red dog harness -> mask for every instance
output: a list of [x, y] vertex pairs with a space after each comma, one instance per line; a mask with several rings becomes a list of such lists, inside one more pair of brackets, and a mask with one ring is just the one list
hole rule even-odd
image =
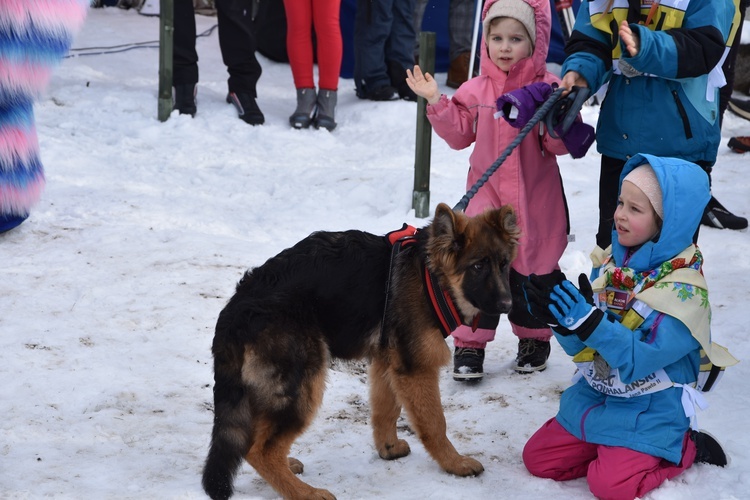
[[[423, 281], [432, 305], [432, 309], [440, 324], [442, 333], [445, 339], [463, 322], [450, 294], [441, 287], [436, 277], [431, 274], [425, 264], [423, 276]], [[385, 322], [385, 316], [388, 306], [388, 296], [390, 289], [391, 276], [396, 255], [405, 247], [417, 242], [416, 234], [421, 230], [405, 224], [401, 229], [389, 233], [385, 236], [392, 247], [389, 272], [386, 291], [383, 326]], [[384, 341], [382, 330], [381, 326], [381, 340]]]

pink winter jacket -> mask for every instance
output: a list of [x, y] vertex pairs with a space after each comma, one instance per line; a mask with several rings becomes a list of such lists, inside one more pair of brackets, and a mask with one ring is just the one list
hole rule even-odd
[[[489, 208], [510, 204], [514, 207], [522, 234], [518, 256], [511, 266], [522, 275], [549, 273], [558, 268], [558, 262], [567, 244], [568, 222], [561, 177], [555, 156], [569, 153], [560, 139], [552, 139], [546, 132], [541, 138], [537, 124], [470, 201], [466, 210], [467, 215], [475, 215]], [[512, 127], [502, 118], [495, 118], [497, 98], [503, 94], [534, 82], [559, 83], [559, 78], [546, 70], [551, 24], [550, 2], [546, 0], [524, 0], [534, 8], [536, 16], [536, 42], [532, 56], [521, 61], [506, 74], [488, 58], [486, 40], [482, 42], [481, 63], [481, 75], [463, 83], [450, 100], [443, 94], [439, 102], [427, 107], [427, 116], [436, 133], [446, 141], [451, 148], [459, 150], [475, 144], [471, 157], [467, 183], [467, 191], [495, 161], [518, 134], [519, 130]], [[482, 19], [486, 16], [489, 6], [498, 0], [489, 0], [485, 3]]]

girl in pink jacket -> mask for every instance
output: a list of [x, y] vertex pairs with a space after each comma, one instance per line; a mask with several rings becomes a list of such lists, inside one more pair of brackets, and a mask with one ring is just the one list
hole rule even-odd
[[[483, 12], [483, 49], [481, 53], [481, 75], [462, 84], [451, 100], [439, 92], [437, 83], [429, 73], [423, 74], [418, 65], [408, 75], [407, 82], [414, 92], [428, 101], [427, 116], [434, 130], [454, 149], [462, 149], [474, 144], [467, 181], [468, 190], [493, 163], [518, 134], [518, 129], [495, 117], [497, 97], [536, 82], [559, 83], [559, 79], [546, 69], [551, 23], [550, 1], [546, 0], [487, 0]], [[518, 373], [544, 370], [550, 351], [551, 329], [528, 313], [521, 284], [533, 273], [556, 283], [559, 272], [558, 261], [567, 245], [569, 228], [566, 202], [556, 156], [569, 153], [562, 141], [542, 132], [537, 124], [505, 160], [500, 167], [478, 191], [467, 207], [466, 213], [471, 216], [507, 204], [514, 206], [522, 234], [517, 258], [512, 264], [510, 281], [513, 292], [513, 307], [509, 317], [513, 332], [519, 339], [515, 369]], [[454, 380], [480, 380], [483, 376], [484, 347], [494, 338], [499, 317], [484, 317], [477, 326], [461, 325], [454, 332]]]

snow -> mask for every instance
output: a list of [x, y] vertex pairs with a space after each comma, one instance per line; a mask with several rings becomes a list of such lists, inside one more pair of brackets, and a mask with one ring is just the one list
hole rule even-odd
[[[295, 105], [290, 67], [260, 58], [264, 71], [257, 90], [267, 124], [252, 128], [237, 118], [233, 107], [225, 103], [226, 77], [215, 31], [198, 41], [201, 77], [197, 117], [173, 115], [164, 123], [157, 121], [158, 51], [149, 49], [68, 58], [56, 72], [48, 92], [36, 108], [41, 149], [49, 181], [42, 201], [21, 227], [0, 236], [0, 394], [2, 421], [0, 491], [1, 498], [204, 499], [199, 480], [212, 426], [212, 362], [210, 349], [215, 321], [245, 269], [257, 265], [316, 230], [362, 229], [381, 235], [406, 223], [423, 227], [429, 220], [414, 217], [412, 198], [416, 105], [405, 101], [375, 103], [356, 99], [351, 79], [341, 81], [336, 131], [291, 130], [287, 120]], [[457, 478], [440, 470], [402, 420], [398, 432], [411, 444], [412, 454], [395, 462], [379, 459], [371, 441], [366, 376], [362, 363], [337, 363], [331, 371], [323, 405], [310, 430], [293, 446], [293, 455], [306, 464], [302, 480], [330, 490], [340, 498], [475, 498], [574, 499], [591, 497], [584, 479], [561, 483], [531, 477], [522, 464], [521, 451], [530, 434], [556, 413], [560, 391], [569, 385], [574, 365], [554, 341], [547, 371], [519, 376], [510, 369], [517, 343], [504, 319], [487, 351], [485, 380], [475, 386], [453, 382], [449, 366], [442, 371], [441, 388], [450, 438], [459, 451], [481, 460], [486, 472], [475, 478]], [[712, 407], [699, 415], [699, 424], [721, 439], [733, 462], [726, 469], [699, 464], [646, 496], [654, 500], [746, 498], [750, 483], [750, 435], [745, 427], [750, 395], [740, 382], [750, 378], [747, 361], [729, 369], [717, 391], [707, 395]], [[714, 339], [745, 360], [750, 354], [744, 310], [750, 299], [743, 275], [750, 273], [748, 233], [702, 228], [700, 242], [711, 292]], [[569, 277], [588, 270], [596, 223], [598, 156], [594, 148], [582, 159], [560, 158], [576, 241], [570, 244], [560, 264]], [[725, 143], [732, 135], [749, 135], [750, 123], [728, 112], [713, 181], [715, 195], [733, 212], [750, 216], [748, 157], [730, 152]], [[158, 39], [158, 19], [110, 7], [93, 10], [74, 47], [98, 47]], [[433, 135], [430, 213], [440, 201], [453, 205], [462, 197], [470, 149], [454, 152]], [[277, 498], [275, 493], [246, 463], [235, 481], [236, 498]], [[198, 32], [211, 28], [216, 19], [198, 16]], [[584, 108], [585, 121], [595, 124], [597, 107]]]

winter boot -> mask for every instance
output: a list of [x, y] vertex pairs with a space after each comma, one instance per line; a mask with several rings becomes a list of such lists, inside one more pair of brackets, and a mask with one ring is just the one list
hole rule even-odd
[[728, 103], [728, 109], [737, 115], [750, 121], [750, 100], [742, 100], [734, 98], [730, 98], [730, 100]]
[[311, 125], [316, 111], [316, 92], [315, 88], [302, 88], [296, 90], [297, 96], [297, 106], [294, 112], [290, 117], [289, 120], [291, 126], [296, 129], [306, 129]]
[[388, 73], [392, 86], [398, 92], [399, 98], [410, 101], [416, 102], [418, 97], [411, 89], [406, 82], [407, 75], [405, 70], [397, 61], [387, 61]]
[[701, 221], [703, 225], [720, 229], [742, 230], [746, 230], [748, 226], [748, 222], [746, 218], [738, 216], [728, 211], [716, 198], [712, 196], [709, 201], [704, 211]]
[[690, 439], [693, 440], [696, 446], [696, 455], [694, 463], [705, 463], [722, 467], [726, 466], [730, 461], [719, 442], [710, 434], [704, 431], [700, 431], [690, 430]]
[[244, 93], [237, 93], [231, 92], [227, 95], [226, 102], [234, 105], [238, 113], [239, 118], [251, 125], [260, 125], [264, 123], [264, 116], [257, 104], [255, 98], [248, 94]]
[[194, 117], [197, 111], [196, 100], [197, 86], [194, 84], [185, 84], [181, 85], [176, 85], [173, 89], [173, 109], [178, 110], [179, 114], [187, 114]]
[[384, 85], [371, 90], [361, 91], [357, 94], [359, 98], [364, 99], [375, 101], [386, 101], [393, 100], [397, 98], [397, 90], [389, 85]]
[[465, 52], [460, 54], [454, 59], [450, 63], [447, 75], [446, 85], [457, 90], [461, 84], [467, 81], [469, 70], [469, 65], [471, 58], [471, 52]]
[[528, 338], [519, 339], [515, 370], [517, 372], [526, 373], [546, 370], [546, 362], [550, 354], [551, 347], [549, 341], [545, 341]]
[[335, 109], [337, 102], [337, 91], [321, 89], [317, 97], [317, 113], [315, 117], [315, 128], [323, 127], [329, 131], [333, 131], [337, 125], [335, 121]]
[[742, 154], [746, 152], [750, 152], [750, 136], [737, 136], [729, 139], [728, 143], [728, 147], [732, 149], [735, 153]]
[[483, 376], [483, 363], [485, 355], [485, 350], [481, 348], [468, 348], [456, 347], [454, 354], [454, 365], [453, 378], [457, 381], [468, 381], [477, 382], [482, 380]]

